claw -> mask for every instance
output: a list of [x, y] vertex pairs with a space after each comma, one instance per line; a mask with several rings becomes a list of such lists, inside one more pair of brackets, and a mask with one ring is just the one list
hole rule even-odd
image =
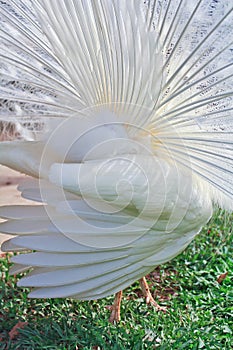
[[161, 311], [165, 313], [167, 311], [166, 307], [161, 307], [154, 299], [151, 293], [148, 285], [146, 281], [145, 277], [144, 277], [139, 280], [139, 281], [142, 291], [143, 295], [146, 299], [146, 303], [149, 304], [153, 305], [156, 309], [157, 311]]
[[[111, 313], [109, 318], [109, 322], [111, 323], [115, 323], [120, 321], [120, 309], [122, 297], [122, 291], [119, 291], [119, 292], [115, 294], [115, 297], [113, 305], [109, 306], [109, 305], [105, 307], [109, 310], [111, 310]], [[156, 309], [157, 311], [161, 311], [165, 313], [167, 311], [166, 307], [161, 307], [154, 299], [151, 293], [148, 285], [146, 281], [145, 277], [144, 277], [139, 280], [143, 295], [146, 298], [146, 302], [149, 306], [149, 304], [153, 305]]]

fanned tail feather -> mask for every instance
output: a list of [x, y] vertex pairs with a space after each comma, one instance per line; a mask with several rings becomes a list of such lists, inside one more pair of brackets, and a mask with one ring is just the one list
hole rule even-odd
[[[142, 128], [152, 135], [154, 147], [158, 151], [174, 158], [179, 163], [191, 169], [214, 188], [212, 198], [219, 202], [218, 190], [232, 199], [233, 187], [233, 136], [232, 132], [233, 70], [233, 9], [231, 1], [185, 1], [169, 0], [162, 4], [156, 1], [148, 1], [144, 3], [109, 1], [96, 2], [89, 0], [85, 2], [59, 0], [54, 7], [53, 1], [18, 1], [2, 3], [0, 8], [1, 32], [0, 40], [1, 74], [1, 114], [3, 119], [10, 119], [11, 115], [21, 120], [39, 118], [39, 122], [45, 130], [49, 131], [50, 123], [45, 117], [62, 118], [75, 117], [82, 118], [84, 114], [94, 116], [100, 106], [113, 111], [121, 122], [134, 124], [138, 128]], [[141, 132], [128, 126], [127, 132], [132, 137]]]

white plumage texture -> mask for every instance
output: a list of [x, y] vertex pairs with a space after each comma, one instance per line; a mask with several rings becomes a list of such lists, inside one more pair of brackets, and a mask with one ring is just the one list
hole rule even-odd
[[23, 197], [42, 202], [40, 206], [8, 206], [0, 208], [0, 217], [7, 220], [0, 225], [0, 232], [16, 236], [3, 244], [2, 250], [24, 253], [13, 257], [12, 274], [31, 270], [18, 282], [20, 286], [33, 287], [30, 297], [70, 297], [84, 300], [101, 298], [118, 292], [152, 271], [154, 267], [171, 259], [183, 251], [212, 215], [213, 203], [232, 211], [233, 187], [233, 9], [231, 0], [167, 0], [163, 1], [105, 0], [98, 1], [60, 0], [10, 0], [0, 3], [0, 119], [5, 122], [17, 122], [25, 131], [21, 140], [0, 142], [0, 163], [32, 176], [18, 187]]

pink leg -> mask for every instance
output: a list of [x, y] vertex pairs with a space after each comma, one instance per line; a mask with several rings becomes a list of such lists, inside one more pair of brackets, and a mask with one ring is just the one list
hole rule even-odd
[[142, 291], [143, 295], [146, 299], [146, 303], [149, 304], [153, 305], [157, 310], [157, 311], [161, 311], [166, 312], [166, 308], [165, 307], [161, 307], [154, 299], [150, 291], [149, 287], [145, 278], [146, 277], [144, 277], [139, 280], [139, 281]]
[[119, 322], [120, 318], [120, 309], [122, 297], [122, 291], [119, 291], [119, 292], [115, 294], [114, 304], [110, 307], [112, 311], [111, 312], [110, 319], [109, 317], [109, 322], [113, 323], [115, 322]]

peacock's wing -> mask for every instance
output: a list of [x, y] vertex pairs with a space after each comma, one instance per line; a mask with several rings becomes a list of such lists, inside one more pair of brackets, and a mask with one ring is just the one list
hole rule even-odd
[[[182, 251], [190, 242], [210, 216], [212, 209], [210, 198], [202, 196], [199, 182], [194, 181], [190, 191], [190, 177], [174, 172], [174, 168], [162, 160], [146, 159], [142, 157], [137, 159], [137, 165], [130, 172], [133, 191], [124, 183], [122, 188], [118, 187], [119, 201], [112, 201], [117, 182], [115, 167], [102, 167], [98, 182], [98, 193], [88, 186], [90, 182], [89, 175], [94, 173], [99, 165], [92, 161], [86, 165], [80, 180], [82, 196], [62, 190], [48, 182], [38, 184], [34, 181], [25, 182], [20, 189], [27, 198], [40, 200], [48, 205], [44, 206], [10, 206], [0, 208], [0, 216], [7, 220], [0, 225], [0, 232], [18, 235], [2, 245], [3, 251], [23, 251], [36, 250], [36, 252], [14, 256], [12, 260], [15, 264], [11, 270], [12, 274], [23, 272], [30, 270], [26, 277], [20, 280], [19, 285], [36, 288], [30, 293], [30, 297], [71, 297], [85, 300], [101, 298], [123, 289], [145, 275], [157, 265], [169, 260]], [[63, 171], [63, 185], [66, 189], [68, 178], [69, 190], [80, 191], [74, 183], [77, 164], [65, 164]], [[154, 161], [163, 170], [159, 172], [155, 169], [148, 178], [144, 172], [138, 169], [138, 165], [146, 163], [150, 169]], [[118, 168], [122, 179], [128, 179], [129, 164], [120, 163]], [[51, 168], [51, 180], [58, 182], [57, 172], [53, 173], [58, 164]], [[164, 182], [164, 173], [168, 174]]]

